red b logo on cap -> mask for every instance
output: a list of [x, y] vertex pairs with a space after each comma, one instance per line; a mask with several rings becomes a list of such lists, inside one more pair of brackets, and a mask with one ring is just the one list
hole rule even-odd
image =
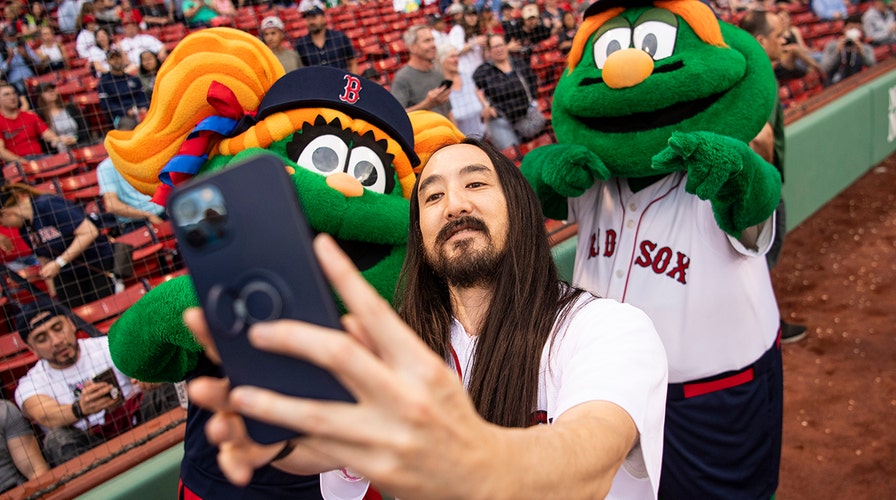
[[341, 100], [350, 104], [355, 104], [359, 98], [359, 94], [361, 89], [361, 83], [358, 78], [350, 75], [345, 75], [344, 78], [347, 82], [343, 94], [338, 98]]

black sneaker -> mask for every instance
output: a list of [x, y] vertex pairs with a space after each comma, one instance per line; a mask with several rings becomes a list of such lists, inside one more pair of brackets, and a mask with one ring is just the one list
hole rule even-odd
[[805, 325], [797, 324], [791, 324], [781, 320], [780, 324], [781, 326], [781, 343], [792, 343], [800, 341], [807, 336], [807, 328]]

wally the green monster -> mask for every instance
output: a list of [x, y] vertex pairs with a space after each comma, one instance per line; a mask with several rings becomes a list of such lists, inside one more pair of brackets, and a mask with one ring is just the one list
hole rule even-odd
[[538, 148], [526, 156], [521, 167], [542, 201], [545, 216], [579, 224], [573, 283], [596, 294], [641, 307], [652, 318], [666, 348], [669, 364], [663, 465], [659, 491], [660, 498], [770, 498], [776, 491], [780, 458], [783, 385], [778, 337], [779, 315], [764, 256], [774, 236], [773, 214], [780, 198], [781, 179], [776, 169], [751, 150], [749, 144], [770, 117], [775, 101], [776, 87], [769, 59], [749, 34], [717, 20], [708, 6], [696, 0], [643, 1], [597, 0], [586, 11], [569, 56], [569, 66], [556, 88], [552, 113], [558, 144]]
[[[216, 27], [191, 34], [170, 54], [158, 75], [152, 106], [144, 122], [132, 132], [112, 131], [105, 142], [116, 167], [131, 184], [163, 203], [170, 188], [194, 176], [214, 172], [261, 152], [274, 153], [282, 159], [313, 230], [331, 234], [381, 295], [391, 300], [405, 254], [409, 214], [408, 196], [416, 178], [413, 168], [421, 162], [414, 147], [457, 141], [462, 137], [455, 127], [434, 112], [415, 113], [412, 120], [388, 91], [373, 82], [338, 69], [326, 67], [303, 68], [286, 74], [275, 57], [258, 39], [238, 30]], [[152, 289], [114, 324], [108, 334], [113, 361], [124, 373], [145, 381], [176, 381], [204, 375], [221, 376], [221, 370], [209, 360], [182, 320], [183, 310], [199, 304], [189, 276], [179, 276]], [[181, 498], [263, 498], [320, 499], [319, 476], [294, 476], [269, 465], [258, 468], [246, 489], [231, 485], [216, 464], [217, 449], [205, 439], [204, 427], [211, 414], [193, 405], [189, 406], [181, 472]], [[264, 197], [249, 184], [245, 188], [246, 197]]]

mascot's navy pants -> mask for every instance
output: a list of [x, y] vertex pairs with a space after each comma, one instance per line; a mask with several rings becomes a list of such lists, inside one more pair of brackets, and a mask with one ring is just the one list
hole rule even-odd
[[783, 385], [780, 347], [777, 343], [746, 369], [722, 374], [698, 381], [669, 385], [665, 425], [664, 451], [659, 497], [664, 500], [705, 498], [732, 499], [771, 499], [777, 489], [782, 439]]

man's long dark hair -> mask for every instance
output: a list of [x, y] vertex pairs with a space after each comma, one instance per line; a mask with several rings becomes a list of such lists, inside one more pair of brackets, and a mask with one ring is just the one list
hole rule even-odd
[[[480, 415], [490, 422], [507, 427], [524, 427], [530, 425], [530, 416], [537, 406], [538, 378], [542, 353], [556, 320], [565, 316], [582, 291], [561, 284], [553, 260], [539, 203], [532, 189], [514, 164], [491, 146], [474, 139], [465, 139], [463, 143], [477, 146], [486, 153], [493, 164], [506, 198], [509, 223], [505, 250], [493, 273], [493, 293], [484, 322], [478, 336], [477, 345], [469, 380], [468, 391]], [[419, 223], [418, 187], [416, 183], [410, 198], [410, 225], [406, 259], [400, 276], [396, 299], [400, 315], [432, 349], [447, 360], [451, 360], [450, 327], [453, 315], [447, 284], [435, 274], [426, 260]]]

